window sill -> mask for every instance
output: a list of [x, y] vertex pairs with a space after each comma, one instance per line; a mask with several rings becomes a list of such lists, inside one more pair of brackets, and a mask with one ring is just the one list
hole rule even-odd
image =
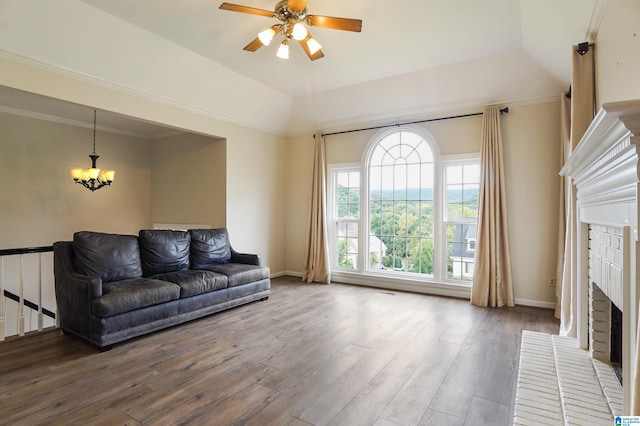
[[395, 276], [390, 276], [372, 273], [360, 273], [344, 271], [332, 271], [331, 276], [332, 282], [359, 285], [387, 289], [451, 297], [469, 299], [471, 287], [471, 283], [438, 282], [431, 280], [424, 280]]

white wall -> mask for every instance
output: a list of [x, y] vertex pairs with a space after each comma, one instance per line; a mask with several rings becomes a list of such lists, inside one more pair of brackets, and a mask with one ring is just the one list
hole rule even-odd
[[115, 180], [111, 187], [102, 188], [94, 193], [73, 182], [69, 174], [69, 167], [90, 168], [91, 162], [88, 156], [92, 152], [93, 130], [0, 112], [0, 248], [13, 248], [49, 245], [58, 240], [70, 240], [74, 231], [85, 230], [136, 234], [140, 228], [150, 226], [150, 146], [148, 141], [127, 136], [98, 131], [96, 152], [100, 155], [97, 164], [100, 168], [116, 170]]
[[640, 3], [636, 0], [609, 0], [598, 32], [595, 51], [596, 61], [597, 101], [600, 106], [604, 103], [640, 98]]
[[[555, 303], [555, 290], [547, 285], [550, 278], [555, 276], [557, 234], [560, 158], [559, 103], [553, 102], [524, 106], [511, 106], [509, 114], [502, 117], [502, 123], [512, 263], [515, 296], [519, 303], [540, 304], [550, 307]], [[288, 142], [287, 191], [289, 195], [287, 204], [286, 253], [286, 271], [301, 273], [303, 266], [313, 159], [313, 139], [311, 135], [290, 138]], [[423, 125], [436, 139], [442, 155], [450, 155], [479, 152], [482, 121], [481, 117], [468, 118], [427, 123]], [[357, 162], [361, 160], [363, 150], [376, 130], [326, 137], [327, 163], [342, 163]]]

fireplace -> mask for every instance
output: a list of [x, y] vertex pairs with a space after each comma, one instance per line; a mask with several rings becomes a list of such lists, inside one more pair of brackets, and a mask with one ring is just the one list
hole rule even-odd
[[574, 317], [577, 324], [577, 336], [580, 347], [588, 350], [593, 358], [614, 364], [621, 361], [620, 375], [622, 379], [624, 400], [624, 414], [631, 414], [631, 386], [635, 372], [638, 293], [637, 286], [640, 276], [636, 263], [638, 252], [638, 224], [640, 180], [638, 173], [639, 163], [638, 159], [640, 139], [640, 100], [605, 104], [594, 119], [580, 142], [561, 171], [561, 175], [571, 177], [576, 189], [577, 234], [576, 239], [577, 295], [577, 311]]
[[589, 238], [588, 242], [589, 260], [588, 336], [589, 350], [592, 357], [611, 364], [619, 378], [622, 383], [622, 303], [624, 288], [623, 277], [625, 249], [627, 245], [625, 228], [592, 224], [588, 225]]

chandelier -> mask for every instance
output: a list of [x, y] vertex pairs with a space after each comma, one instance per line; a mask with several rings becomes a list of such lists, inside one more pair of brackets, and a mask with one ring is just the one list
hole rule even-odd
[[114, 179], [115, 171], [113, 170], [102, 170], [96, 167], [96, 162], [100, 155], [96, 155], [95, 149], [96, 143], [96, 112], [94, 109], [93, 142], [93, 151], [90, 156], [92, 163], [91, 168], [86, 169], [76, 168], [70, 168], [70, 173], [74, 182], [82, 185], [93, 192], [103, 187], [108, 185], [110, 186]]

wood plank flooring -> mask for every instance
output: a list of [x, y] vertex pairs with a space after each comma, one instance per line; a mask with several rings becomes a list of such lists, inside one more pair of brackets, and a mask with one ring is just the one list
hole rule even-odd
[[271, 299], [224, 312], [115, 346], [111, 351], [101, 353], [87, 343], [56, 330], [0, 343], [0, 424], [109, 425], [167, 425], [171, 424], [236, 425], [511, 425], [521, 330], [557, 333], [559, 327], [550, 310], [523, 307], [496, 309], [477, 308], [462, 300], [335, 284], [329, 286], [302, 284], [297, 277], [273, 279]]

